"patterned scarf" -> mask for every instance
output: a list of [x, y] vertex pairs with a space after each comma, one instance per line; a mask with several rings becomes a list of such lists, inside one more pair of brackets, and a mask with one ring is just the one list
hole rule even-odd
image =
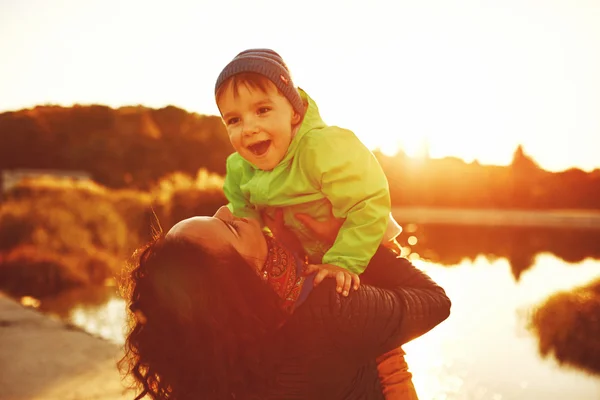
[[270, 236], [265, 235], [268, 247], [268, 253], [266, 261], [260, 274], [261, 278], [266, 281], [282, 300], [282, 308], [289, 313], [293, 312], [294, 307], [300, 295], [305, 279], [303, 273], [305, 265], [302, 260], [296, 257], [293, 252], [280, 244]]

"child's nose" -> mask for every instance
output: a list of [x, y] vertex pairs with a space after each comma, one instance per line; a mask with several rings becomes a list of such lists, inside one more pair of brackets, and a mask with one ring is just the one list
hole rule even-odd
[[259, 131], [257, 123], [252, 119], [245, 119], [243, 125], [243, 134], [247, 136], [253, 135]]

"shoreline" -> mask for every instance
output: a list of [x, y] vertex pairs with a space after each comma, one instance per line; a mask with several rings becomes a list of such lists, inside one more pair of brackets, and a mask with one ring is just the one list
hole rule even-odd
[[0, 291], [0, 334], [2, 346], [0, 348], [0, 388], [0, 399], [12, 400], [53, 399], [70, 400], [87, 399], [108, 400], [131, 399], [133, 395], [132, 391], [126, 388], [117, 369], [116, 364], [122, 353], [121, 346], [91, 335], [80, 329], [48, 316], [34, 309], [22, 305]]
[[392, 213], [398, 222], [404, 223], [425, 224], [468, 225], [514, 227], [566, 228], [591, 229], [600, 229], [600, 211], [588, 210], [532, 210], [510, 209], [458, 208], [426, 207], [392, 207]]

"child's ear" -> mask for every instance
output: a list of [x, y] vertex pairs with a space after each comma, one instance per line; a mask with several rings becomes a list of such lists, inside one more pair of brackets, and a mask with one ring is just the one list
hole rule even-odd
[[302, 115], [294, 111], [294, 113], [292, 117], [292, 125], [296, 125], [300, 123], [302, 119]]
[[303, 103], [304, 113], [300, 114], [296, 111], [294, 109], [294, 113], [292, 117], [292, 125], [294, 125], [294, 126], [302, 122], [304, 115], [305, 114], [308, 107], [308, 102], [304, 99], [303, 98]]

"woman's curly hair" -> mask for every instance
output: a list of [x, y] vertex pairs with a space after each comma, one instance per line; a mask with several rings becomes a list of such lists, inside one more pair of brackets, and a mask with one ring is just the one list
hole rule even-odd
[[260, 279], [253, 268], [234, 249], [217, 255], [188, 240], [167, 238], [160, 233], [148, 244], [136, 252], [121, 282], [121, 294], [128, 304], [130, 325], [125, 344], [125, 354], [119, 363], [121, 371], [133, 378], [141, 391], [136, 400], [148, 395], [154, 399], [245, 399], [258, 391], [272, 373], [266, 342], [273, 339], [272, 334], [281, 326], [286, 316], [275, 293]]

